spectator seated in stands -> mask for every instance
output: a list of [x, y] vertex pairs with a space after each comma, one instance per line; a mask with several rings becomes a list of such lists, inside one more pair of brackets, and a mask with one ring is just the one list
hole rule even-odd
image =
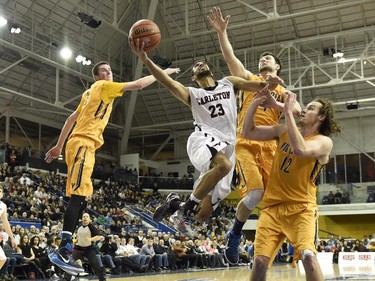
[[189, 267], [193, 268], [196, 268], [198, 264], [198, 261], [200, 257], [195, 251], [194, 246], [194, 242], [191, 240], [187, 241], [186, 240], [184, 247], [185, 247], [185, 251], [188, 256], [189, 266]]
[[167, 251], [167, 247], [164, 246], [164, 240], [162, 239], [159, 240], [159, 237], [154, 237], [153, 240], [153, 246], [155, 253], [155, 268], [160, 268], [164, 270], [168, 268], [169, 267], [169, 263]]
[[179, 268], [186, 269], [188, 266], [188, 262], [189, 258], [186, 252], [186, 250], [184, 246], [182, 244], [180, 240], [177, 240], [172, 244], [170, 254], [172, 258], [171, 259], [171, 263], [172, 269], [175, 269], [177, 265], [177, 262], [179, 262], [178, 264]]
[[151, 258], [145, 255], [140, 255], [138, 252], [136, 247], [134, 247], [134, 239], [130, 237], [127, 245], [126, 242], [126, 238], [119, 238], [118, 236], [114, 236], [114, 241], [116, 241], [117, 249], [115, 253], [116, 255], [116, 259], [120, 259], [123, 269], [127, 271], [131, 270], [133, 272], [145, 272], [149, 267], [150, 262]]
[[46, 252], [45, 248], [41, 247], [40, 244], [40, 237], [38, 236], [32, 236], [32, 238], [30, 240], [30, 245], [32, 249], [35, 256], [35, 262], [39, 265], [45, 275], [47, 269], [50, 268], [51, 264]]
[[340, 204], [342, 203], [341, 198], [342, 200], [342, 194], [338, 189], [334, 195], [334, 203], [336, 204]]
[[375, 252], [375, 239], [372, 239], [370, 242], [370, 244], [368, 248], [369, 251], [371, 252]]
[[31, 179], [30, 179], [26, 173], [23, 173], [21, 177], [20, 177], [18, 181], [21, 185], [25, 185], [30, 186], [32, 183]]
[[350, 251], [355, 252], [366, 252], [368, 251], [366, 247], [363, 245], [363, 241], [361, 241], [357, 239], [353, 245], [352, 250]]
[[[115, 266], [116, 267], [111, 267], [111, 272], [116, 273], [121, 272], [121, 268], [122, 264], [121, 259], [120, 257], [116, 257], [116, 252], [118, 248], [118, 247], [114, 240], [112, 235], [110, 236], [106, 236], [104, 241], [100, 244], [99, 250], [103, 257], [107, 256], [111, 257], [112, 262]], [[107, 265], [112, 263], [107, 261]], [[126, 271], [126, 269], [123, 270]]]
[[15, 280], [14, 271], [15, 271], [15, 267], [17, 263], [17, 259], [14, 254], [16, 254], [15, 253], [12, 247], [5, 241], [4, 240], [5, 236], [2, 235], [4, 234], [0, 234], [0, 246], [3, 250], [5, 254], [6, 258], [6, 260], [0, 271], [0, 280]]
[[211, 256], [207, 253], [205, 248], [202, 244], [202, 241], [198, 239], [197, 238], [194, 242], [194, 248], [195, 252], [198, 256], [198, 264], [196, 264], [202, 267], [202, 268], [213, 267], [215, 266], [215, 262], [214, 255], [211, 255]]
[[20, 242], [18, 246], [17, 251], [18, 254], [22, 254], [24, 258], [23, 261], [28, 264], [29, 264], [29, 269], [28, 271], [30, 276], [34, 276], [35, 279], [35, 275], [40, 279], [45, 279], [45, 276], [40, 266], [41, 266], [40, 262], [36, 258], [32, 248], [30, 244], [29, 243], [29, 238], [27, 234], [23, 234], [21, 237]]
[[341, 250], [343, 252], [351, 252], [352, 247], [347, 240], [344, 240], [342, 245]]
[[373, 192], [369, 192], [368, 195], [367, 201], [365, 202], [370, 203], [371, 203], [375, 202], [375, 196]]
[[140, 254], [142, 255], [149, 256], [150, 258], [149, 269], [153, 269], [156, 271], [160, 271], [160, 259], [159, 255], [156, 259], [156, 255], [153, 246], [153, 240], [152, 238], [146, 239], [148, 238], [144, 238], [143, 241], [143, 245], [140, 250]]
[[345, 204], [349, 204], [350, 202], [350, 198], [349, 194], [345, 191], [342, 196], [341, 201], [341, 203]]
[[329, 204], [334, 204], [335, 202], [334, 195], [332, 191], [330, 191], [328, 195], [328, 200]]
[[245, 245], [243, 241], [241, 241], [240, 244], [239, 249], [240, 257], [239, 262], [241, 263], [248, 264], [250, 262], [250, 258], [249, 254], [245, 248]]

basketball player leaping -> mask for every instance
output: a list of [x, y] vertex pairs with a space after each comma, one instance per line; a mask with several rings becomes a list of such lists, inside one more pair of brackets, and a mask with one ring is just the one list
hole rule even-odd
[[[72, 251], [71, 245], [73, 232], [74, 232], [79, 219], [87, 204], [86, 200], [93, 192], [93, 188], [91, 178], [95, 161], [95, 151], [102, 146], [104, 142], [102, 134], [108, 122], [112, 109], [114, 99], [123, 96], [125, 91], [140, 89], [149, 85], [156, 81], [154, 77], [150, 75], [137, 80], [122, 83], [114, 82], [111, 67], [106, 61], [100, 61], [93, 67], [92, 72], [95, 83], [88, 90], [83, 93], [80, 104], [77, 108], [67, 119], [61, 131], [57, 144], [46, 153], [45, 157], [45, 161], [49, 163], [60, 155], [65, 142], [69, 135], [65, 151], [66, 160], [68, 171], [68, 177], [66, 185], [66, 196], [70, 197], [68, 205], [64, 214], [64, 218], [61, 247], [58, 251], [49, 255], [51, 262], [55, 264], [70, 275], [76, 275], [84, 271], [82, 267], [75, 262], [71, 255]], [[171, 69], [169, 68], [164, 71], [168, 74], [177, 73], [179, 69]], [[70, 132], [75, 124], [74, 131]]]
[[[263, 197], [264, 189], [268, 181], [274, 155], [276, 148], [276, 140], [261, 141], [245, 139], [241, 133], [242, 126], [247, 109], [256, 94], [252, 91], [246, 91], [241, 94], [240, 101], [240, 111], [238, 115], [238, 125], [236, 145], [236, 166], [238, 177], [238, 189], [242, 198], [237, 207], [235, 221], [232, 228], [226, 235], [226, 248], [223, 255], [230, 264], [237, 264], [239, 260], [239, 248], [242, 228], [255, 207], [257, 206]], [[235, 75], [251, 81], [263, 81], [270, 75], [279, 75], [281, 68], [281, 63], [278, 57], [268, 51], [260, 55], [258, 67], [259, 75], [255, 75], [246, 69], [235, 55], [227, 35], [226, 29], [229, 23], [230, 16], [223, 18], [220, 8], [214, 7], [210, 12], [208, 17], [209, 21], [217, 33], [221, 49], [226, 62], [232, 75]], [[284, 105], [283, 103], [286, 99], [285, 88], [279, 85], [272, 91], [272, 95], [277, 102], [277, 107], [271, 108], [258, 107], [255, 117], [257, 125], [273, 125], [278, 124]], [[293, 109], [294, 116], [299, 116], [301, 109], [297, 101]]]
[[165, 75], [163, 71], [151, 61], [143, 50], [144, 44], [140, 45], [138, 39], [129, 38], [129, 43], [133, 51], [144, 63], [155, 78], [168, 89], [171, 94], [191, 108], [194, 120], [195, 130], [189, 137], [187, 143], [187, 151], [190, 160], [197, 170], [201, 172], [200, 176], [194, 185], [194, 190], [187, 201], [182, 203], [179, 197], [176, 193], [169, 194], [166, 201], [154, 213], [154, 220], [159, 221], [163, 218], [170, 216], [177, 230], [183, 234], [192, 237], [193, 233], [190, 224], [190, 219], [196, 215], [199, 221], [204, 221], [208, 219], [213, 211], [219, 204], [231, 191], [230, 185], [232, 177], [235, 158], [233, 151], [236, 137], [236, 122], [237, 114], [235, 90], [249, 90], [254, 91], [262, 89], [268, 84], [269, 88], [274, 88], [281, 80], [277, 76], [271, 77], [266, 81], [248, 81], [238, 77], [231, 76], [215, 81], [209, 67], [205, 62], [199, 61], [192, 66], [192, 79], [199, 88], [187, 87]]

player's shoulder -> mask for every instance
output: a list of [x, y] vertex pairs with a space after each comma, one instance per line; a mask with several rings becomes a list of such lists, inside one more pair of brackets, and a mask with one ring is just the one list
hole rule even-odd
[[322, 134], [318, 134], [313, 138], [316, 140], [320, 141], [329, 146], [333, 146], [333, 140], [328, 136]]
[[252, 73], [249, 71], [248, 70], [247, 76], [247, 80], [256, 81], [264, 81], [263, 77], [261, 75], [257, 75]]

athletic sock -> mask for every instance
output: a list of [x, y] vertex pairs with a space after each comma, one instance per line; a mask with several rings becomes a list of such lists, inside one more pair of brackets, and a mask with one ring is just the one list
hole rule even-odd
[[235, 220], [232, 230], [236, 236], [239, 236], [241, 233], [243, 227], [245, 223], [246, 222], [240, 222], [237, 218], [236, 216]]
[[199, 202], [194, 201], [190, 198], [183, 204], [184, 214], [189, 216], [194, 215], [199, 204]]
[[61, 247], [67, 246], [65, 245], [72, 242], [72, 233], [67, 231], [62, 231], [61, 238], [62, 236], [62, 240], [60, 246]]

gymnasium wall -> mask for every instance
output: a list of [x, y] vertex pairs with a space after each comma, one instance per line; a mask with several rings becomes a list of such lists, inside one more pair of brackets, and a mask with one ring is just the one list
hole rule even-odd
[[375, 131], [375, 116], [364, 116], [362, 117], [355, 117], [339, 119], [339, 121], [342, 127], [342, 133], [336, 137], [333, 138], [334, 144], [332, 155], [341, 155], [359, 153], [360, 151], [371, 152], [375, 152], [375, 137], [374, 139]]
[[[344, 215], [322, 216], [319, 217], [319, 238], [328, 238], [328, 232], [338, 236], [339, 234], [345, 238], [349, 238], [362, 239], [364, 235], [375, 234], [375, 214], [365, 214], [363, 215]], [[348, 209], [350, 206], [348, 204]]]

